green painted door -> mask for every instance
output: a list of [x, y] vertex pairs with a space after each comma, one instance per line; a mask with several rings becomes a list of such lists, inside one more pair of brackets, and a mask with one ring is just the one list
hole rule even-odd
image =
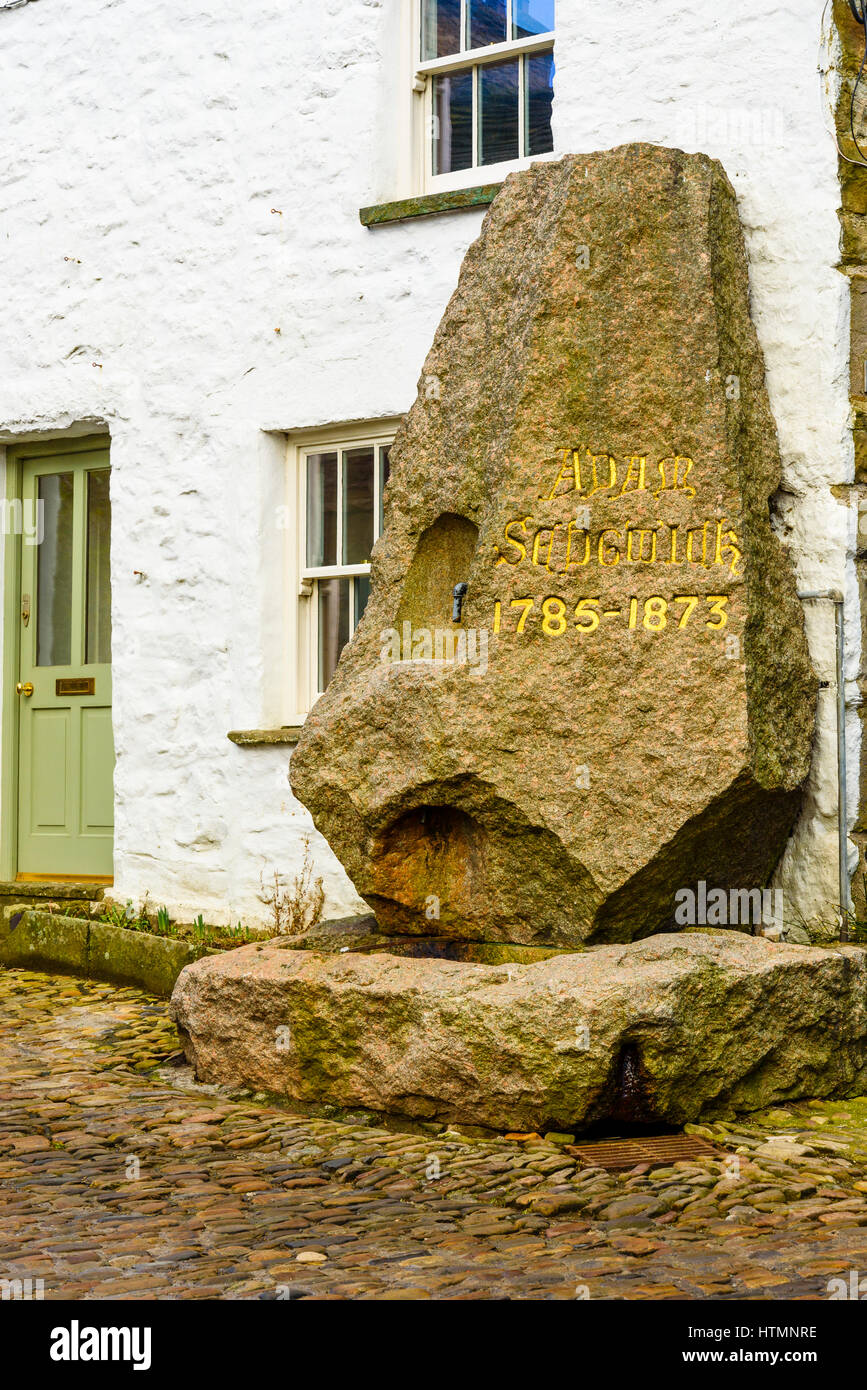
[[113, 779], [114, 757], [111, 705], [111, 643], [109, 451], [97, 450], [31, 459], [23, 464], [22, 487], [23, 516], [33, 520], [22, 536], [19, 683], [19, 761], [18, 874], [108, 876], [113, 872]]

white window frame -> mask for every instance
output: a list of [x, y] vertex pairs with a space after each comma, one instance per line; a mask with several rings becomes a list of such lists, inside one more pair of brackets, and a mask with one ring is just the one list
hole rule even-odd
[[[285, 720], [286, 725], [302, 724], [319, 697], [318, 606], [316, 599], [316, 581], [325, 578], [346, 578], [370, 574], [370, 564], [311, 567], [307, 565], [307, 457], [313, 453], [338, 452], [338, 488], [342, 466], [342, 451], [356, 448], [374, 448], [376, 465], [374, 472], [374, 532], [376, 536], [380, 503], [379, 447], [390, 447], [402, 418], [394, 416], [365, 421], [355, 421], [290, 432], [287, 441], [286, 495], [287, 515], [295, 521], [287, 528], [286, 563], [286, 582], [290, 611], [285, 649], [286, 661], [285, 683], [290, 709]], [[342, 530], [342, 507], [337, 505], [337, 552], [339, 556]]]
[[[472, 164], [469, 168], [438, 176], [433, 169], [433, 141], [431, 137], [434, 116], [433, 93], [435, 77], [471, 67], [473, 71], [473, 157], [478, 154], [479, 95], [478, 90], [478, 71], [484, 65], [530, 54], [554, 52], [556, 29], [544, 35], [512, 40], [482, 48], [464, 50], [456, 54], [428, 60], [422, 58], [422, 0], [412, 0], [413, 22], [413, 90], [416, 95], [416, 128], [414, 142], [420, 173], [418, 183], [420, 192], [435, 193], [502, 181], [510, 172], [528, 168], [535, 162], [557, 158], [555, 150], [542, 154], [521, 156], [514, 160], [493, 164]], [[522, 61], [519, 65], [519, 148], [523, 148], [525, 139], [525, 66]], [[467, 35], [467, 0], [461, 0], [461, 34]], [[515, 0], [507, 0], [507, 33], [511, 27]]]

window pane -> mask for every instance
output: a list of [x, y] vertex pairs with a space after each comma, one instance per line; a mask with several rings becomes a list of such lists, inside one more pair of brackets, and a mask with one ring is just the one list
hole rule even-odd
[[554, 15], [555, 11], [555, 0], [515, 0], [515, 21], [513, 26], [515, 38], [523, 38], [542, 33], [553, 32], [555, 25]]
[[374, 470], [375, 450], [371, 447], [345, 451], [343, 455], [343, 564], [363, 564], [369, 562], [374, 538]]
[[353, 632], [359, 623], [367, 605], [370, 595], [370, 578], [366, 576], [359, 576], [354, 579], [355, 602], [355, 608], [353, 626]]
[[527, 155], [545, 154], [553, 149], [551, 122], [553, 96], [554, 62], [553, 53], [528, 56], [525, 77]]
[[377, 537], [382, 534], [384, 527], [384, 490], [390, 474], [390, 446], [381, 446], [379, 451], [380, 459], [380, 494]]
[[422, 58], [426, 60], [457, 53], [462, 49], [460, 30], [461, 7], [460, 0], [423, 0], [422, 37]]
[[38, 481], [38, 499], [42, 510], [43, 540], [38, 550], [37, 573], [37, 648], [36, 665], [41, 666], [69, 666], [71, 661], [73, 535], [73, 505], [74, 481], [72, 473], [41, 476]]
[[506, 41], [506, 0], [468, 0], [469, 24], [469, 47], [474, 48], [482, 47], [495, 43], [500, 43]]
[[307, 565], [312, 568], [337, 563], [337, 452], [309, 455], [307, 461]]
[[110, 521], [109, 470], [99, 470], [87, 474], [87, 561], [86, 584], [86, 663], [107, 664], [111, 662], [111, 600], [109, 558], [110, 548]]
[[317, 581], [318, 601], [319, 650], [318, 689], [324, 691], [332, 677], [342, 650], [349, 639], [350, 631], [350, 578], [321, 580]]
[[480, 101], [480, 141], [481, 163], [488, 164], [515, 159], [519, 156], [518, 135], [518, 60], [479, 67]]
[[433, 167], [436, 174], [444, 174], [472, 167], [473, 160], [472, 135], [472, 96], [473, 84], [472, 69], [462, 71], [434, 79], [434, 104]]

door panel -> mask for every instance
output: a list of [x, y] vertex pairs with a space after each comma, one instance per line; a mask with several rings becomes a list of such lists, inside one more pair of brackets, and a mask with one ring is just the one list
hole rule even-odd
[[113, 779], [114, 757], [111, 714], [111, 621], [109, 567], [110, 537], [109, 465], [107, 450], [98, 450], [27, 460], [23, 466], [22, 498], [25, 508], [38, 503], [38, 544], [30, 545], [22, 537], [20, 657], [19, 740], [19, 823], [18, 872], [24, 874], [111, 875], [113, 866]]
[[68, 710], [48, 709], [34, 709], [31, 714], [30, 727], [30, 754], [29, 763], [31, 770], [30, 829], [32, 834], [70, 833], [69, 760], [69, 730], [70, 714]]
[[112, 747], [111, 709], [86, 707], [80, 710], [81, 730], [81, 761], [79, 773], [81, 792], [80, 826], [82, 835], [104, 835], [111, 830], [113, 823], [113, 790], [111, 780], [105, 776], [105, 770]]

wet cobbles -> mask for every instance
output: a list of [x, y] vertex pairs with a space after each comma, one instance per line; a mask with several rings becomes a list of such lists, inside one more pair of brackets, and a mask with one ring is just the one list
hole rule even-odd
[[45, 1299], [485, 1299], [827, 1299], [831, 1280], [867, 1276], [867, 1099], [802, 1104], [699, 1130], [720, 1145], [720, 1155], [616, 1175], [582, 1166], [559, 1144], [532, 1137], [523, 1141], [416, 1132], [294, 1114], [274, 1102], [195, 1084], [188, 1067], [178, 1065], [178, 1039], [164, 1003], [132, 989], [17, 970], [0, 970], [0, 1281], [39, 1280]]

